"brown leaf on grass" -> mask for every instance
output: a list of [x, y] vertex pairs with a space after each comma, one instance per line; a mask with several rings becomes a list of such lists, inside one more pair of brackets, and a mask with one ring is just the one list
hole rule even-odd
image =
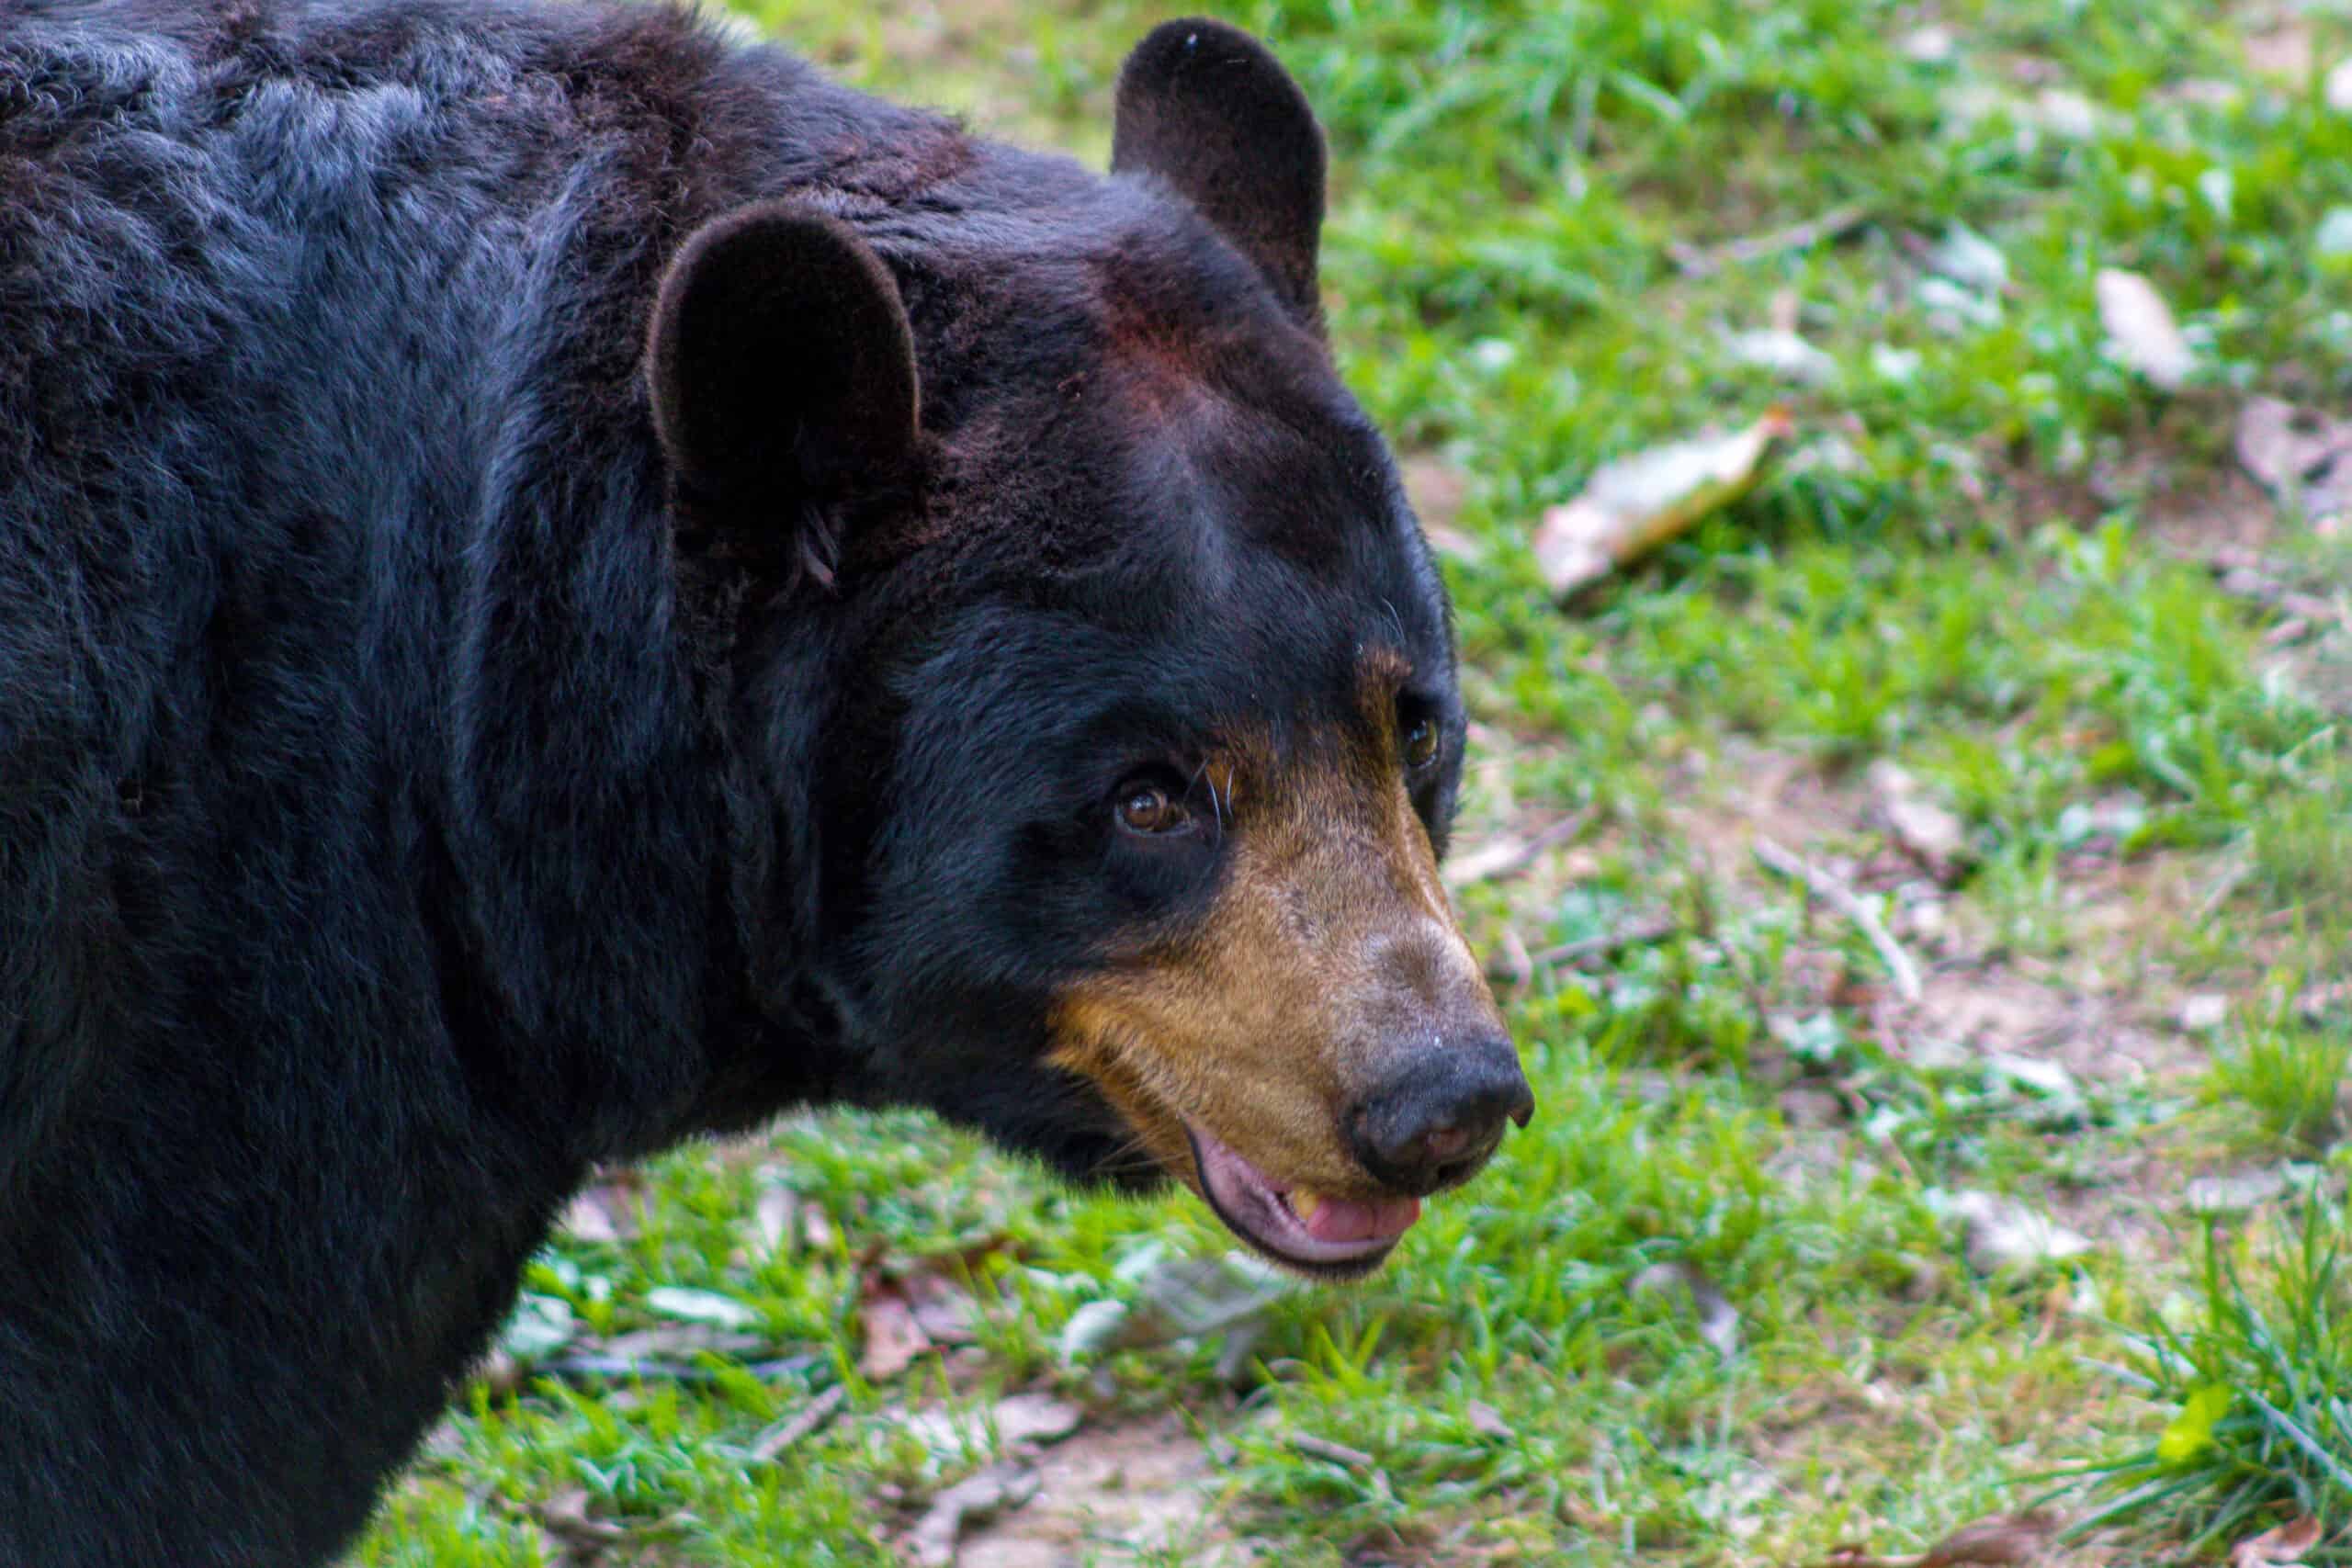
[[873, 1382], [886, 1382], [899, 1377], [921, 1356], [938, 1348], [921, 1325], [908, 1298], [894, 1289], [867, 1295], [861, 1312], [863, 1344], [858, 1365], [862, 1375]]
[[1958, 816], [1924, 796], [1917, 781], [1905, 770], [1883, 761], [1871, 766], [1868, 777], [1876, 794], [1878, 810], [1896, 845], [1939, 882], [1948, 884], [1955, 879], [1967, 852], [1966, 829]]
[[1515, 1441], [1518, 1435], [1498, 1410], [1484, 1402], [1474, 1400], [1468, 1403], [1465, 1412], [1467, 1422], [1473, 1431], [1492, 1440], [1505, 1442]]
[[1580, 495], [1545, 512], [1532, 541], [1538, 566], [1551, 592], [1562, 600], [1637, 558], [1750, 491], [1761, 476], [1765, 457], [1795, 429], [1788, 412], [1776, 408], [1749, 427], [1734, 432], [1709, 431], [1609, 463], [1595, 471]]
[[1860, 1543], [1843, 1543], [1832, 1550], [1825, 1568], [2015, 1568], [2039, 1561], [2064, 1520], [2052, 1510], [2037, 1509], [1987, 1518], [1962, 1527], [1921, 1554], [1879, 1556]]
[[2240, 464], [2281, 504], [2291, 508], [2312, 522], [2352, 513], [2352, 421], [2340, 421], [2272, 398], [2252, 399], [2239, 415], [2233, 441]]
[[799, 1205], [797, 1194], [787, 1187], [769, 1186], [761, 1191], [755, 1204], [754, 1222], [763, 1253], [770, 1258], [784, 1256], [790, 1250], [795, 1235]]
[[2149, 280], [2136, 273], [2108, 267], [2098, 274], [2095, 286], [2099, 318], [2109, 337], [2111, 356], [2163, 391], [2178, 391], [2196, 367], [2196, 355], [2176, 323], [2168, 306]]
[[720, 1323], [689, 1321], [638, 1329], [604, 1340], [580, 1340], [579, 1348], [617, 1357], [651, 1359], [684, 1359], [705, 1354], [738, 1359], [766, 1348], [771, 1341], [763, 1334], [734, 1328]]
[[2242, 42], [2247, 65], [2258, 73], [2290, 79], [2299, 85], [2310, 75], [2315, 59], [2312, 31], [2308, 24], [2297, 18], [2268, 29], [2248, 33]]
[[1977, 1190], [1965, 1190], [1951, 1198], [1947, 1212], [1962, 1224], [1964, 1257], [1979, 1273], [1991, 1274], [2012, 1269], [2030, 1269], [2084, 1254], [2093, 1247], [2090, 1240], [2018, 1200]]
[[1681, 1285], [1696, 1319], [1700, 1335], [1724, 1357], [1734, 1357], [1739, 1348], [1740, 1326], [1739, 1314], [1717, 1286], [1696, 1266], [1683, 1260], [1656, 1263], [1641, 1270], [1628, 1284], [1629, 1292], [1635, 1295], [1651, 1294]]
[[577, 1240], [591, 1244], [612, 1244], [621, 1240], [621, 1233], [611, 1212], [594, 1190], [576, 1194], [566, 1207], [560, 1223], [562, 1228]]
[[974, 1338], [977, 1312], [970, 1296], [950, 1280], [935, 1272], [919, 1272], [907, 1275], [898, 1281], [898, 1289], [907, 1299], [917, 1325], [932, 1341], [942, 1346], [971, 1343]]
[[573, 1487], [531, 1507], [531, 1517], [546, 1532], [568, 1543], [594, 1546], [607, 1545], [628, 1540], [630, 1532], [626, 1527], [592, 1517], [589, 1511], [589, 1495], [584, 1488]]
[[1993, 1568], [2029, 1563], [2040, 1557], [2064, 1520], [2052, 1510], [2036, 1509], [1979, 1520], [1961, 1528], [1929, 1549], [1922, 1560], [1921, 1568], [1952, 1568], [1956, 1565], [1983, 1565]]
[[578, 1240], [594, 1244], [614, 1244], [632, 1238], [641, 1226], [642, 1181], [634, 1172], [621, 1171], [582, 1189], [567, 1206], [560, 1224]]
[[2231, 1568], [2266, 1568], [2294, 1563], [2320, 1541], [2324, 1530], [2321, 1522], [2314, 1517], [2303, 1517], [2234, 1544], [2230, 1552]]
[[1046, 1393], [1033, 1393], [1011, 1395], [998, 1402], [989, 1416], [1000, 1441], [1008, 1446], [1022, 1444], [1049, 1445], [1073, 1434], [1084, 1421], [1084, 1411], [1078, 1405]]

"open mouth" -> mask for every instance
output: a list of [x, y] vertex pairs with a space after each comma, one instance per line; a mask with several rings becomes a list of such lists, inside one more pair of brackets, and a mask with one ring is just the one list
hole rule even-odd
[[1366, 1201], [1314, 1194], [1302, 1188], [1279, 1188], [1248, 1160], [1209, 1134], [1187, 1125], [1202, 1190], [1212, 1210], [1238, 1236], [1275, 1261], [1304, 1271], [1337, 1277], [1362, 1275], [1376, 1266], [1420, 1214], [1419, 1198]]

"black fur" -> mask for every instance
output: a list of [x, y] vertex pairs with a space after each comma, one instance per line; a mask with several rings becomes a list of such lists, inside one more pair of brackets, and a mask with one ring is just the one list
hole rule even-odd
[[1155, 175], [1166, 179], [1260, 266], [1302, 320], [1320, 323], [1317, 277], [1328, 158], [1319, 127], [1297, 85], [1258, 40], [1222, 22], [1187, 17], [1160, 25], [1137, 46], [1123, 70], [1118, 85], [1112, 164], [1114, 172]]
[[[1127, 1136], [1103, 1102], [1035, 1061], [1054, 989], [1114, 950], [1203, 907], [1216, 866], [1133, 856], [1107, 830], [1107, 801], [1137, 762], [1180, 769], [1225, 724], [1283, 728], [1346, 714], [1368, 637], [1406, 651], [1453, 758], [1415, 802], [1442, 841], [1463, 730], [1442, 597], [1382, 449], [1304, 323], [1296, 180], [1249, 228], [1169, 149], [1132, 179], [985, 144], [660, 6], [445, 0], [19, 0], [0, 9], [0, 1564], [254, 1568], [318, 1562], [342, 1546], [510, 1305], [520, 1268], [585, 1169], [808, 1102], [927, 1104], [1082, 1178], [1118, 1168]], [[749, 210], [841, 266], [766, 270], [824, 321], [797, 322], [754, 288], [743, 334], [666, 363], [646, 350], [664, 274], [694, 233]]]

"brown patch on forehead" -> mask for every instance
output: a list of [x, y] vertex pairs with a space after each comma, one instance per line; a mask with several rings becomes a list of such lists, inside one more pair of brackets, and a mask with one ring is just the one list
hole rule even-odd
[[1220, 352], [1212, 331], [1204, 323], [1185, 321], [1170, 301], [1153, 297], [1149, 285], [1157, 268], [1127, 266], [1116, 256], [1096, 268], [1097, 293], [1101, 303], [1104, 359], [1113, 378], [1146, 412], [1163, 413], [1179, 401], [1193, 410], [1216, 399], [1211, 378]]
[[[1197, 926], [1066, 990], [1053, 1020], [1055, 1063], [1086, 1077], [1121, 1111], [1149, 1154], [1167, 1169], [1193, 1178], [1183, 1119], [1191, 1118], [1282, 1182], [1367, 1196], [1374, 1189], [1342, 1139], [1345, 1114], [1388, 1073], [1399, 1036], [1423, 1037], [1433, 1020], [1494, 1019], [1482, 977], [1449, 912], [1429, 838], [1412, 809], [1392, 754], [1382, 761], [1354, 725], [1311, 733], [1279, 758], [1261, 739], [1242, 740], [1212, 755], [1204, 775], [1233, 823], [1223, 889]], [[1394, 652], [1363, 664], [1385, 710], [1408, 666]]]
[[1381, 734], [1393, 733], [1397, 694], [1411, 675], [1415, 665], [1402, 651], [1382, 643], [1360, 648], [1355, 666], [1355, 696], [1359, 714]]

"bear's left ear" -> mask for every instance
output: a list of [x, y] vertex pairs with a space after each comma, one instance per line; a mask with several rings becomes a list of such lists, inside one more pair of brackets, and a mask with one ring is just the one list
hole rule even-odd
[[1320, 330], [1316, 264], [1325, 207], [1326, 155], [1322, 133], [1302, 92], [1269, 51], [1249, 35], [1216, 20], [1187, 19], [1162, 24], [1136, 46], [1121, 71], [1116, 96], [1112, 168], [1114, 173], [1148, 172], [1168, 182], [1260, 267], [1300, 320]]
[[[824, 507], [864, 486], [893, 479], [907, 467], [917, 440], [918, 381], [911, 329], [895, 282], [881, 260], [854, 231], [835, 218], [786, 202], [743, 208], [708, 223], [686, 240], [661, 283], [649, 335], [647, 370], [655, 432], [682, 484], [696, 498], [753, 509], [795, 502]], [[803, 551], [826, 542], [803, 539]]]

